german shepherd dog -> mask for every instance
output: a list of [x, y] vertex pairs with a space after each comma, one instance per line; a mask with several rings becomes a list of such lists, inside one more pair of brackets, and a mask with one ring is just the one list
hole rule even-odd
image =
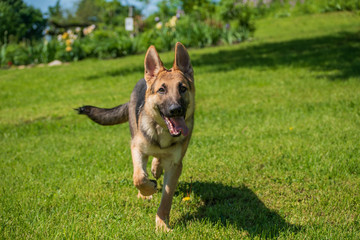
[[97, 123], [104, 125], [111, 125], [123, 123], [129, 121], [131, 136], [131, 151], [134, 171], [133, 176], [133, 183], [139, 190], [138, 197], [145, 199], [150, 198], [157, 190], [157, 181], [149, 179], [146, 167], [149, 156], [153, 156], [151, 171], [154, 178], [158, 179], [164, 171], [164, 177], [161, 202], [156, 215], [156, 227], [169, 232], [169, 218], [173, 196], [182, 170], [182, 160], [186, 152], [191, 136], [194, 122], [195, 94], [193, 71], [188, 53], [185, 47], [179, 41], [175, 47], [175, 59], [171, 69], [165, 69], [154, 46], [150, 46], [147, 51], [144, 63], [145, 69], [144, 78], [138, 81], [132, 92], [129, 102], [110, 109], [100, 108], [92, 106], [84, 106], [76, 109], [79, 114], [84, 114]]

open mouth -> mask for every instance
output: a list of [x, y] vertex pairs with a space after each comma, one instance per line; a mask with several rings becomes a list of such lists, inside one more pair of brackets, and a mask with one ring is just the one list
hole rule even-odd
[[168, 128], [170, 134], [174, 137], [180, 136], [182, 134], [183, 136], [187, 136], [189, 132], [189, 130], [187, 126], [186, 127], [185, 119], [183, 116], [179, 117], [168, 117], [164, 116], [160, 111], [160, 113], [166, 124]]

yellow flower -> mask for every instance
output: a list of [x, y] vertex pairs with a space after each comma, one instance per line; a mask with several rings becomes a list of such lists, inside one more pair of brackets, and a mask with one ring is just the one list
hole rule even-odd
[[172, 28], [176, 26], [177, 17], [175, 16], [173, 16], [169, 21], [167, 25], [169, 26], [167, 27], [172, 27]]
[[184, 201], [189, 201], [190, 199], [190, 197], [188, 196], [186, 197], [185, 197], [181, 200]]
[[158, 22], [156, 25], [156, 27], [157, 29], [161, 29], [162, 27], [162, 22]]
[[290, 127], [289, 130], [292, 131], [293, 129], [293, 127]]
[[72, 51], [72, 47], [71, 46], [67, 46], [65, 50], [68, 52]]
[[66, 40], [66, 45], [69, 46], [71, 45], [72, 41], [69, 39]]
[[66, 32], [65, 31], [62, 35], [62, 39], [64, 39], [64, 40], [68, 38], [68, 33]]

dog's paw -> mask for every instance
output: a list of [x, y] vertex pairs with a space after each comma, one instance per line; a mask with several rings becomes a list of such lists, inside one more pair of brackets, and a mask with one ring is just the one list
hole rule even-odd
[[141, 195], [146, 196], [150, 196], [157, 192], [157, 184], [156, 180], [148, 180], [147, 182], [138, 186], [137, 186], [141, 194]]
[[167, 218], [164, 219], [160, 218], [157, 214], [156, 217], [156, 230], [159, 231], [167, 232], [171, 232], [173, 230], [170, 227], [168, 222], [169, 222]]
[[142, 195], [140, 191], [139, 190], [137, 197], [140, 199], [147, 200], [151, 200], [152, 199], [152, 195], [148, 196], [146, 196]]
[[154, 185], [154, 188], [157, 189], [157, 181], [152, 179], [150, 179], [150, 183], [151, 181]]

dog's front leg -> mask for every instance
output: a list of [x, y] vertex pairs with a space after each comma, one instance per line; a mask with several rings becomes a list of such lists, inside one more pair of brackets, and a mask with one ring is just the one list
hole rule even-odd
[[139, 190], [139, 194], [138, 196], [143, 198], [146, 196], [150, 196], [156, 192], [157, 188], [157, 182], [154, 180], [150, 180], [147, 173], [146, 169], [148, 158], [148, 156], [142, 153], [138, 148], [134, 146], [134, 147], [131, 148], [133, 164], [134, 169], [133, 178], [134, 184]]
[[165, 167], [164, 180], [164, 182], [161, 202], [157, 212], [156, 221], [156, 228], [160, 230], [168, 231], [170, 230], [169, 225], [169, 219], [172, 202], [173, 197], [182, 169], [182, 163], [180, 159], [179, 163], [172, 163], [168, 165], [170, 166]]

